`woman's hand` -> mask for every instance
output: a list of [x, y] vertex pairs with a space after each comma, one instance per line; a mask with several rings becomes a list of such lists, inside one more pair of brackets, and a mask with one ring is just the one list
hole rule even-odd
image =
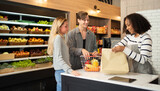
[[78, 72], [73, 70], [71, 73], [72, 75], [76, 76], [80, 76], [80, 73]]
[[88, 58], [90, 55], [90, 54], [86, 49], [82, 49], [82, 53], [85, 59], [88, 60]]
[[93, 56], [97, 56], [98, 54], [97, 50], [96, 52], [95, 50], [92, 54]]
[[113, 48], [112, 47], [112, 52], [123, 52], [123, 51], [125, 47], [123, 46], [117, 46]]

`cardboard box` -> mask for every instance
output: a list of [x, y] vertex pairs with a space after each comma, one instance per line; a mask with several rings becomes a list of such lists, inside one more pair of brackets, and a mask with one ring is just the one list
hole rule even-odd
[[9, 53], [11, 54], [0, 54], [0, 60], [5, 60], [14, 59], [15, 58], [15, 54], [13, 53]]
[[34, 67], [39, 68], [45, 67], [52, 66], [52, 62], [50, 62], [46, 63], [36, 64], [36, 66]]
[[0, 74], [8, 73], [13, 72], [14, 72], [14, 68], [6, 68], [4, 69], [0, 69]]

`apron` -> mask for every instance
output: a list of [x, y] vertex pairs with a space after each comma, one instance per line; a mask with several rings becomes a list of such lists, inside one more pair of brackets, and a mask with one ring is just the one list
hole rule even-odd
[[[147, 61], [143, 64], [140, 63], [134, 60], [129, 57], [128, 60], [129, 68], [130, 72], [140, 73], [147, 74], [153, 74], [153, 69], [151, 64]], [[138, 45], [136, 44], [134, 45], [127, 46], [130, 48], [130, 49], [139, 54], [140, 54], [140, 52], [138, 48]]]

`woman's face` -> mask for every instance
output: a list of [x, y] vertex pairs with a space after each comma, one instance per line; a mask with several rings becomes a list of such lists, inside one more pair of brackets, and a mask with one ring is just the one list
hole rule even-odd
[[126, 29], [132, 34], [136, 33], [135, 32], [133, 27], [132, 26], [131, 21], [130, 23], [129, 19], [126, 19], [125, 21]]
[[68, 22], [66, 20], [64, 23], [60, 28], [60, 33], [64, 35], [65, 34], [68, 32]]
[[80, 19], [78, 19], [79, 26], [84, 27], [82, 28], [87, 28], [89, 23], [89, 17], [88, 14], [84, 20]]

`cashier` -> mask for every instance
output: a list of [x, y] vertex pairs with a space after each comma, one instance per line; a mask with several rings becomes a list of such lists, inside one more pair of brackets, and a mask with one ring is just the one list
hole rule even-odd
[[113, 52], [123, 52], [128, 56], [128, 60], [130, 71], [138, 73], [153, 74], [152, 63], [152, 59], [151, 61], [152, 55], [152, 41], [151, 37], [147, 32], [149, 29], [150, 31], [151, 26], [147, 19], [145, 19], [142, 15], [135, 13], [134, 13], [125, 17], [124, 20], [123, 33], [126, 33], [126, 36], [113, 48], [112, 49]]
[[89, 22], [89, 17], [87, 12], [86, 12], [81, 11], [77, 13], [77, 20], [79, 24], [80, 25], [76, 28], [72, 30], [68, 33], [68, 39], [67, 43], [69, 48], [70, 56], [70, 61], [72, 69], [81, 69], [82, 67], [80, 57], [80, 55], [83, 55], [86, 59], [90, 54], [91, 52], [93, 56], [94, 55], [97, 55], [98, 53], [97, 51], [96, 38], [94, 33], [87, 29]]

